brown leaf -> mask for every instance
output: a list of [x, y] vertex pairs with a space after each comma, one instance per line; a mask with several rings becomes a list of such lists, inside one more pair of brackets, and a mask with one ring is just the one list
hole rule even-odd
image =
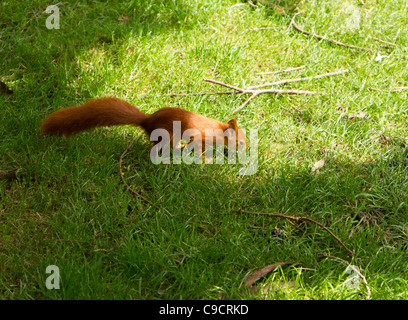
[[311, 172], [313, 172], [317, 170], [318, 173], [319, 171], [318, 169], [322, 168], [324, 166], [325, 162], [325, 161], [326, 160], [322, 159], [320, 160], [314, 164], [315, 165], [311, 168]]
[[279, 266], [283, 267], [281, 266], [292, 265], [296, 263], [288, 261], [286, 262], [277, 262], [262, 268], [254, 271], [246, 280], [246, 286], [250, 286], [254, 283], [259, 279], [263, 277], [267, 274], [274, 270]]

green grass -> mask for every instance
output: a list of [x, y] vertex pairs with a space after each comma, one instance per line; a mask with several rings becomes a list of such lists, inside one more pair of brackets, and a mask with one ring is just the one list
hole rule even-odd
[[[258, 9], [239, 1], [71, 1], [60, 5], [60, 30], [48, 30], [45, 26], [47, 1], [20, 2], [13, 0], [0, 4], [0, 78], [14, 93], [10, 96], [0, 95], [0, 170], [18, 169], [20, 180], [0, 181], [0, 299], [365, 299], [367, 291], [362, 281], [357, 291], [348, 289], [344, 282], [350, 275], [339, 260], [321, 258], [324, 254], [341, 258], [358, 267], [367, 280], [372, 299], [407, 299], [408, 175], [407, 91], [390, 93], [370, 91], [369, 87], [388, 89], [407, 85], [408, 75], [407, 5], [405, 1], [305, 1], [297, 3], [303, 12], [295, 20], [305, 29], [343, 42], [373, 49], [375, 53], [357, 51], [314, 39], [287, 27], [296, 9], [296, 1], [280, 1], [278, 6], [258, 3]], [[129, 127], [101, 128], [69, 138], [42, 137], [39, 132], [40, 121], [54, 110], [83, 103], [86, 99], [108, 95], [124, 98], [148, 113], [165, 106], [177, 106], [226, 122], [246, 97], [233, 95], [168, 97], [168, 93], [219, 91], [223, 89], [202, 80], [210, 78], [243, 87], [281, 79], [311, 76], [348, 68], [345, 75], [289, 84], [285, 88], [319, 91], [321, 95], [260, 95], [236, 115], [241, 128], [258, 130], [259, 170], [252, 176], [238, 176], [240, 165], [153, 165], [149, 158], [150, 143], [140, 129]], [[323, 229], [308, 223], [294, 224], [282, 219], [241, 214], [239, 209], [307, 216], [326, 225], [355, 253], [354, 259]], [[292, 261], [307, 267], [283, 267], [265, 277], [260, 284], [263, 288], [278, 286], [275, 290], [262, 289], [255, 293], [246, 292], [241, 284], [249, 271], [282, 261]], [[134, 145], [124, 158], [123, 169], [127, 182], [161, 209], [151, 205], [131, 193], [120, 178], [119, 157], [133, 140]], [[52, 291], [45, 287], [47, 265], [58, 265], [61, 276], [61, 289]], [[292, 73], [263, 76], [256, 73], [302, 66], [306, 68]], [[375, 37], [398, 44], [387, 49], [369, 37]], [[312, 165], [322, 158], [326, 161], [319, 173], [311, 173]], [[370, 117], [349, 119], [344, 115], [365, 112]], [[374, 61], [378, 53], [388, 56], [380, 62]], [[283, 290], [280, 283], [294, 284]]]

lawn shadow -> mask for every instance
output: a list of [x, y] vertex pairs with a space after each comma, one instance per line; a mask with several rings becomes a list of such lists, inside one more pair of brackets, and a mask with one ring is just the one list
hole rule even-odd
[[[155, 0], [151, 1], [123, 1], [114, 3], [96, 2], [78, 2], [74, 3], [62, 2], [58, 4], [59, 29], [48, 29], [46, 21], [54, 11], [47, 13], [46, 8], [35, 3], [19, 3], [15, 4], [5, 3], [0, 14], [0, 21], [2, 40], [1, 48], [2, 54], [2, 64], [0, 68], [0, 76], [14, 92], [16, 96], [29, 94], [34, 98], [38, 98], [44, 101], [51, 100], [56, 96], [58, 91], [63, 91], [73, 74], [72, 70], [76, 67], [78, 53], [90, 50], [98, 46], [119, 44], [129, 38], [134, 36], [151, 38], [181, 27], [188, 28], [194, 24], [194, 19], [186, 19], [195, 16], [193, 7], [181, 1], [168, 1]], [[76, 88], [76, 95], [89, 97], [89, 92], [84, 91], [80, 88]], [[67, 90], [71, 95], [73, 90]]]

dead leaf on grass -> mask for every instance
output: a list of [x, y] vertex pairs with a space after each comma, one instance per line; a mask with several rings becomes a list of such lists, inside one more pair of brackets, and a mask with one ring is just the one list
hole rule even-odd
[[325, 163], [325, 161], [326, 160], [322, 159], [320, 160], [314, 164], [312, 168], [311, 167], [311, 172], [315, 172], [315, 170], [318, 174], [320, 170], [319, 169], [323, 167]]
[[262, 268], [254, 271], [246, 280], [245, 283], [248, 288], [250, 286], [258, 280], [274, 270], [279, 266], [283, 267], [281, 266], [292, 265], [296, 263], [288, 261], [286, 262], [277, 262]]

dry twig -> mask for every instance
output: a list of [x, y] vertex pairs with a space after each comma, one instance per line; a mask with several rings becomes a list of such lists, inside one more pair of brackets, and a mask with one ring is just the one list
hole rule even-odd
[[397, 44], [391, 42], [385, 41], [375, 37], [369, 37], [372, 39], [385, 44], [391, 46], [397, 46]]
[[253, 1], [248, 0], [247, 2], [251, 7], [258, 8], [258, 6], [253, 3], [251, 2]]
[[346, 250], [350, 257], [353, 257], [353, 253], [350, 249], [346, 247], [342, 241], [331, 231], [325, 226], [322, 224], [310, 218], [301, 216], [293, 216], [275, 212], [274, 213], [270, 213], [256, 212], [240, 211], [243, 213], [258, 215], [265, 215], [274, 217], [278, 217], [296, 221], [307, 221], [317, 225], [322, 228], [330, 234], [334, 239], [338, 241], [341, 246]]
[[271, 83], [268, 83], [260, 85], [249, 87], [246, 89], [255, 89], [263, 87], [280, 85], [283, 84], [295, 82], [312, 80], [330, 76], [342, 74], [348, 72], [348, 70], [343, 70], [335, 72], [329, 73], [308, 77], [303, 78], [291, 79], [286, 79]]
[[166, 94], [166, 96], [194, 96], [209, 95], [226, 94], [236, 93], [234, 92], [236, 91], [223, 91], [219, 92], [208, 92], [190, 93], [174, 93]]
[[299, 27], [294, 21], [296, 16], [302, 12], [297, 12], [293, 17], [288, 27], [289, 29], [292, 25], [293, 27], [293, 28], [302, 33], [316, 38], [321, 40], [325, 40], [326, 41], [331, 42], [337, 45], [347, 47], [353, 49], [362, 50], [366, 51], [373, 52], [373, 50], [366, 48], [343, 43], [333, 39], [327, 38], [323, 36], [311, 33]]
[[214, 80], [210, 79], [204, 79], [205, 81], [223, 86], [234, 90], [235, 92], [240, 93], [251, 94], [251, 96], [239, 107], [232, 112], [233, 113], [234, 113], [240, 110], [246, 106], [250, 101], [258, 95], [261, 94], [265, 93], [286, 94], [316, 94], [318, 93], [313, 91], [299, 90], [293, 90], [271, 89], [258, 90], [250, 89], [245, 89], [234, 86]]
[[[203, 79], [205, 81], [226, 87], [233, 90], [232, 91], [212, 92], [191, 93], [169, 94], [165, 96], [170, 96], [207, 95], [226, 94], [241, 93], [246, 94], [250, 94], [250, 97], [246, 100], [237, 108], [232, 112], [233, 114], [237, 112], [246, 106], [252, 99], [261, 94], [267, 93], [284, 94], [319, 94], [315, 91], [299, 90], [295, 90], [273, 89], [274, 88], [266, 89], [258, 89], [267, 86], [274, 86], [283, 84], [288, 83], [311, 80], [345, 73], [349, 70], [342, 70], [336, 72], [328, 73], [304, 78], [292, 79], [286, 79], [271, 83], [264, 84], [256, 86], [246, 88], [242, 88], [234, 86], [218, 81], [210, 79]], [[295, 68], [291, 68], [284, 70], [275, 72], [275, 73], [286, 72], [305, 68], [303, 66]]]
[[[171, 97], [184, 96], [198, 96], [209, 95], [228, 94], [232, 94], [237, 92], [235, 91], [222, 91], [218, 92], [208, 92], [188, 93], [174, 93], [164, 94], [163, 96]], [[139, 99], [147, 99], [156, 97], [155, 95], [151, 95], [145, 94], [147, 95], [133, 96], [130, 98]]]
[[108, 249], [104, 249], [102, 248], [98, 249], [94, 249], [94, 252], [109, 252], [114, 250], [122, 243], [120, 242], [119, 242], [112, 247]]

